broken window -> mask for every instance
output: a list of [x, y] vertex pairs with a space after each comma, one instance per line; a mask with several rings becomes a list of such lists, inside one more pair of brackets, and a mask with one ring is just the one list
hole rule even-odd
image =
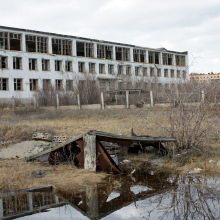
[[59, 79], [57, 79], [55, 80], [56, 90], [59, 91], [63, 90], [63, 84], [62, 86], [63, 81]]
[[148, 51], [148, 62], [151, 63], [160, 64], [160, 53], [158, 52]]
[[180, 70], [177, 70], [177, 78], [180, 78]]
[[18, 57], [13, 57], [13, 69], [22, 69], [22, 58]]
[[0, 78], [0, 90], [9, 90], [8, 85], [8, 78]]
[[8, 66], [8, 57], [0, 56], [0, 68], [2, 69], [6, 69]]
[[109, 64], [108, 67], [108, 74], [114, 74], [114, 65]]
[[133, 54], [134, 62], [145, 62], [146, 51], [144, 50], [137, 49], [133, 49]]
[[173, 65], [173, 54], [164, 53], [162, 54], [163, 60], [163, 65]]
[[21, 91], [23, 88], [22, 84], [23, 80], [24, 79], [15, 78], [14, 81], [14, 90], [17, 91]]
[[61, 71], [62, 69], [62, 61], [58, 60], [55, 60], [55, 71]]
[[44, 91], [51, 90], [51, 80], [49, 79], [43, 79], [43, 89]]
[[[186, 79], [186, 71], [183, 71], [183, 79]], [[219, 76], [218, 77], [219, 79]]]
[[171, 78], [174, 78], [174, 70], [172, 68], [170, 71]]
[[168, 74], [168, 69], [164, 69], [164, 77], [169, 77]]
[[80, 42], [76, 42], [77, 56], [92, 57], [94, 57], [94, 44], [92, 43]]
[[152, 67], [150, 67], [150, 77], [154, 77], [155, 76], [154, 73], [154, 68]]
[[118, 75], [123, 75], [123, 66], [122, 65], [118, 65]]
[[53, 54], [66, 55], [71, 56], [72, 54], [72, 40], [64, 39], [62, 39], [52, 38], [52, 52]]
[[135, 67], [135, 76], [139, 76], [140, 74], [140, 67]]
[[185, 56], [177, 55], [175, 56], [176, 60], [176, 65], [179, 66], [185, 66]]
[[42, 71], [49, 71], [50, 69], [50, 60], [42, 59]]
[[130, 48], [117, 47], [115, 48], [116, 52], [116, 60], [130, 61]]
[[126, 75], [130, 76], [131, 74], [131, 67], [132, 66], [128, 65], [126, 67]]
[[143, 70], [143, 76], [148, 76], [147, 69], [147, 67], [144, 67]]
[[69, 91], [73, 91], [73, 80], [66, 80], [66, 90]]
[[95, 63], [89, 63], [89, 73], [95, 73]]
[[20, 51], [21, 49], [21, 34], [13, 33], [4, 32], [0, 32], [0, 49], [9, 50], [15, 50]]
[[30, 35], [26, 35], [26, 51], [29, 52], [47, 53], [48, 53], [48, 38], [46, 37], [42, 37]]
[[38, 79], [29, 79], [30, 91], [36, 91], [38, 88]]
[[111, 46], [102, 45], [98, 44], [97, 47], [97, 58], [112, 59], [112, 57], [113, 47]]
[[157, 69], [157, 77], [161, 77], [161, 69]]
[[105, 64], [99, 64], [99, 74], [105, 74]]
[[35, 59], [29, 58], [29, 70], [37, 70], [37, 59]]
[[81, 72], [85, 72], [85, 63], [83, 62], [78, 62], [78, 71]]
[[65, 61], [65, 68], [66, 72], [72, 72], [72, 61]]

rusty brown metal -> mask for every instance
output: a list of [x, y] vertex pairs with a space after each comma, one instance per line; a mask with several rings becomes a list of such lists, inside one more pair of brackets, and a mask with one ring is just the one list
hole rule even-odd
[[122, 172], [118, 166], [115, 163], [111, 157], [102, 145], [99, 140], [96, 140], [96, 144], [97, 162], [97, 170], [111, 173], [118, 174], [122, 173]]
[[79, 139], [77, 142], [77, 143], [80, 148], [81, 152], [77, 155], [76, 156], [78, 160], [81, 167], [84, 168], [84, 144], [83, 139]]

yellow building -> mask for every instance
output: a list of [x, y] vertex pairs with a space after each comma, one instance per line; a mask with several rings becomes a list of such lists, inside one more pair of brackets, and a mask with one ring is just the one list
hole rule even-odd
[[220, 79], [220, 73], [213, 73], [203, 74], [191, 73], [189, 76], [189, 80], [192, 82], [206, 83], [209, 82], [218, 82]]

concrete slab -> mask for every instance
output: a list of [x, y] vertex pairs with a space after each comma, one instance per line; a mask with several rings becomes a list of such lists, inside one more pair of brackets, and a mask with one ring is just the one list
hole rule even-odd
[[43, 141], [37, 141], [33, 140], [31, 141], [26, 141], [19, 143], [18, 143], [7, 148], [2, 149], [0, 152], [0, 159], [7, 159], [16, 158], [20, 159], [36, 155], [55, 146], [59, 144], [60, 143]]

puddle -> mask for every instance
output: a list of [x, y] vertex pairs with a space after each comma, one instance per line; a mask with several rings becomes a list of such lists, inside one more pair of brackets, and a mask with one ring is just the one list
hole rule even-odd
[[147, 174], [136, 177], [126, 176], [113, 176], [105, 183], [97, 185], [89, 185], [82, 190], [71, 192], [66, 191], [44, 192], [0, 192], [0, 219], [28, 219], [32, 220], [39, 219], [103, 219], [108, 220], [123, 219], [127, 219], [131, 220], [136, 219], [182, 219], [220, 219], [220, 177], [194, 176], [186, 176], [170, 174], [157, 174], [153, 175]]

